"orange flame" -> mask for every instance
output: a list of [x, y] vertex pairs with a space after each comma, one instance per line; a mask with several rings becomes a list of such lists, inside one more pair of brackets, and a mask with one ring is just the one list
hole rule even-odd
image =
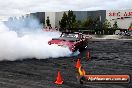
[[131, 27], [128, 29], [132, 31], [132, 27]]
[[79, 74], [80, 76], [84, 76], [86, 73], [84, 69], [80, 66], [78, 69]]

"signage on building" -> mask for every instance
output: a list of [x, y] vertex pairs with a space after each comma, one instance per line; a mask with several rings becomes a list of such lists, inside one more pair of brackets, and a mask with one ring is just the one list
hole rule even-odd
[[110, 17], [132, 17], [132, 11], [127, 11], [129, 12], [125, 11], [127, 12], [122, 12], [118, 11], [120, 12], [110, 12], [108, 13]]

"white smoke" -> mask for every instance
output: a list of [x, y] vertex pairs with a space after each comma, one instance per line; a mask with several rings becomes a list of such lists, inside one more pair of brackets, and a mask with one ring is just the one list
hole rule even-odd
[[[19, 33], [22, 32], [22, 36], [19, 36], [18, 32], [9, 29], [9, 25], [8, 27], [4, 24], [1, 21], [0, 24], [0, 60], [11, 60], [11, 61], [19, 59], [33, 58], [42, 59], [53, 57], [54, 58], [58, 57], [67, 56], [71, 54], [70, 50], [67, 48], [60, 47], [56, 45], [48, 45], [48, 41], [52, 39], [54, 37], [59, 37], [60, 35], [60, 33], [58, 32], [45, 32], [38, 29], [34, 29], [40, 31], [31, 31], [31, 29], [29, 28], [27, 28], [20, 27], [20, 29], [23, 29], [23, 33], [22, 31], [19, 31]], [[25, 31], [25, 28], [26, 30], [28, 29], [28, 31]], [[10, 26], [12, 26], [11, 24]]]

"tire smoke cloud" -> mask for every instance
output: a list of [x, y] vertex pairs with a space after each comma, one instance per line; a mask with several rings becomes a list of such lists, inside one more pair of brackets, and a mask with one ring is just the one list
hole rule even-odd
[[60, 32], [46, 32], [42, 30], [42, 27], [37, 20], [32, 18], [28, 18], [23, 21], [17, 20], [18, 21], [12, 20], [5, 23], [1, 22], [0, 23], [0, 61], [5, 60], [11, 60], [9, 61], [20, 60], [30, 58], [44, 59], [49, 58], [55, 58], [59, 57], [68, 56], [71, 54], [70, 50], [68, 48], [60, 47], [56, 45], [48, 45], [48, 41], [53, 38], [55, 37], [59, 37], [60, 36]]

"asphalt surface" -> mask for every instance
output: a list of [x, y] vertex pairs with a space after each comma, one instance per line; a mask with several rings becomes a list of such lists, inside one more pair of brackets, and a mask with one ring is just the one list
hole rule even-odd
[[[125, 83], [119, 84], [86, 84], [82, 85], [77, 82], [76, 76], [77, 72], [75, 68], [75, 65], [78, 58], [81, 58], [81, 63], [83, 67], [86, 71], [86, 74], [128, 74], [132, 75], [132, 40], [91, 40], [88, 45], [88, 48], [82, 52], [78, 56], [72, 57], [71, 57], [52, 58], [40, 60], [32, 58], [19, 61], [1, 61], [0, 64], [0, 88], [132, 88], [132, 83], [126, 84]], [[58, 70], [60, 70], [64, 83], [61, 85], [57, 85], [53, 82], [55, 82]], [[86, 55], [87, 51], [90, 51], [91, 55], [91, 59], [87, 61], [86, 59]]]

